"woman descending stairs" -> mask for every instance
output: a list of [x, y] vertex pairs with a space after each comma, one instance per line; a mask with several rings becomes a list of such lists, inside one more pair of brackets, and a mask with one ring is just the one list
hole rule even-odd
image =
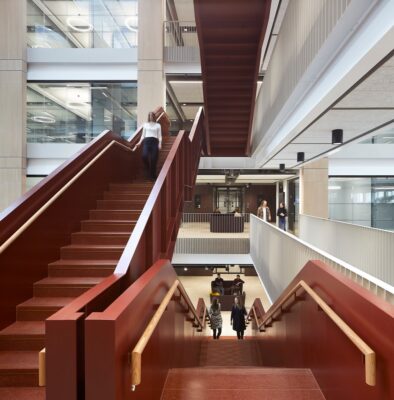
[[246, 339], [242, 341], [231, 338], [222, 337], [218, 340], [206, 339], [201, 348], [200, 367], [173, 369], [169, 371], [161, 400], [229, 400], [233, 399], [242, 400], [324, 400], [324, 397], [310, 369], [280, 368], [272, 368], [264, 367], [260, 355], [258, 339]]
[[[34, 284], [32, 290], [33, 297], [17, 306], [16, 313], [16, 322], [0, 331], [0, 400], [32, 400], [45, 398], [45, 388], [38, 388], [38, 352], [45, 347], [45, 319], [72, 301], [87, 290], [101, 282], [104, 278], [112, 274], [155, 182], [138, 179], [131, 183], [112, 183], [97, 202], [97, 207], [89, 211], [89, 219], [81, 221], [81, 230], [71, 234], [70, 244], [60, 248], [60, 258], [48, 265], [48, 276]], [[165, 140], [159, 159], [158, 170], [159, 172], [175, 139], [170, 137]]]

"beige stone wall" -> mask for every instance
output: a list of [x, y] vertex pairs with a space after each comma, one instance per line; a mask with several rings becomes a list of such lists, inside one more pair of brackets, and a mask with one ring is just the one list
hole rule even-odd
[[300, 213], [323, 218], [328, 218], [328, 159], [326, 158], [308, 164], [303, 167], [300, 172]]
[[26, 0], [1, 0], [0, 5], [0, 212], [8, 206], [24, 192], [26, 177], [26, 60]]
[[163, 24], [165, 16], [165, 0], [145, 0], [139, 2], [139, 22], [138, 63], [138, 125], [146, 122], [148, 113], [159, 106], [165, 107], [165, 79], [163, 63]]

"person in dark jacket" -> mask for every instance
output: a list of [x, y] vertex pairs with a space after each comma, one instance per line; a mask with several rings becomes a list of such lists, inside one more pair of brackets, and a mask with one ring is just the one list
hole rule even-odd
[[244, 332], [246, 328], [245, 317], [247, 314], [245, 307], [242, 304], [238, 297], [234, 297], [234, 304], [232, 308], [231, 315], [231, 323], [233, 327], [233, 330], [237, 332], [237, 336], [239, 340], [244, 338]]
[[234, 278], [233, 283], [231, 289], [231, 294], [242, 294], [243, 285], [245, 282], [241, 279], [239, 274], [237, 274], [235, 280]]
[[217, 274], [217, 276], [214, 281], [214, 286], [219, 293], [223, 296], [224, 294], [224, 281], [221, 277], [220, 274]]
[[287, 211], [285, 207], [283, 202], [281, 202], [277, 211], [277, 215], [279, 218], [279, 228], [285, 231], [286, 231], [286, 223]]

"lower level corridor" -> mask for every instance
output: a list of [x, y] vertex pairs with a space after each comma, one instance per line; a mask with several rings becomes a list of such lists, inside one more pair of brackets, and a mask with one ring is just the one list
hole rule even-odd
[[[179, 278], [186, 290], [193, 304], [197, 304], [199, 298], [202, 298], [209, 309], [210, 302], [210, 293], [211, 281], [215, 279], [216, 273], [211, 276], [180, 276]], [[245, 307], [248, 312], [255, 299], [260, 298], [264, 308], [266, 311], [270, 307], [270, 303], [258, 276], [247, 276], [241, 275], [241, 279], [245, 281], [244, 286], [244, 290], [246, 294], [245, 301]], [[222, 336], [236, 336], [236, 332], [233, 331], [230, 321], [231, 311], [222, 311], [223, 325], [222, 332]], [[236, 278], [236, 274], [220, 274], [225, 281], [231, 281]], [[245, 332], [245, 336], [251, 335], [251, 330], [249, 325]], [[206, 335], [212, 335], [212, 330], [206, 329]]]

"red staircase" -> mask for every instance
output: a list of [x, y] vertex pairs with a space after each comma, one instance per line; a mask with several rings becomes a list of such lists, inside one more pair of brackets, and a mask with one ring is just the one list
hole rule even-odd
[[[97, 207], [89, 211], [89, 219], [81, 220], [81, 230], [71, 234], [70, 244], [60, 248], [60, 259], [48, 265], [48, 276], [34, 283], [33, 288], [33, 297], [16, 306], [16, 321], [0, 331], [0, 399], [45, 399], [45, 388], [38, 388], [38, 352], [45, 347], [45, 320], [86, 291], [99, 283], [106, 277], [112, 274], [125, 247], [153, 186], [153, 182], [138, 179], [131, 183], [112, 183], [97, 202]], [[165, 137], [159, 158], [158, 169], [160, 170], [174, 142], [175, 137]]]
[[209, 0], [194, 0], [196, 25], [199, 41], [205, 109], [208, 129], [206, 143], [207, 153], [212, 156], [223, 157], [238, 156], [250, 156], [250, 142], [261, 50], [270, 11], [271, 0], [248, 0], [247, 2], [238, 0], [215, 1]]
[[197, 400], [201, 399], [208, 400], [229, 399], [246, 400], [324, 400], [324, 397], [310, 369], [268, 368], [262, 367], [263, 363], [261, 358], [257, 339], [247, 339], [242, 341], [231, 338], [222, 338], [218, 340], [207, 339], [202, 344], [200, 363], [200, 367], [192, 368], [176, 368], [169, 371], [161, 400]]

